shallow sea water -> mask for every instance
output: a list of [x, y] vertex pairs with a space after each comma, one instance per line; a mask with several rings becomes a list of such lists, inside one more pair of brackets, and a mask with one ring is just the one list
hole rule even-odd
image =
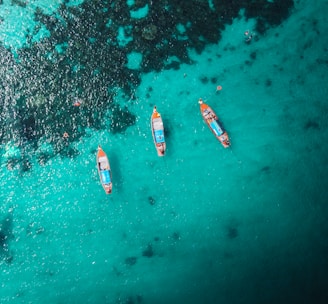
[[[72, 144], [80, 153], [73, 160], [57, 156], [42, 166], [34, 162], [31, 170], [23, 174], [6, 168], [6, 150], [2, 146], [1, 183], [1, 231], [7, 231], [6, 239], [0, 251], [1, 303], [283, 303], [324, 303], [328, 300], [327, 287], [327, 173], [327, 46], [325, 14], [328, 7], [327, 0], [309, 4], [305, 1], [297, 1], [290, 17], [281, 25], [248, 44], [244, 43], [244, 31], [254, 25], [252, 20], [238, 19], [224, 30], [222, 40], [216, 45], [209, 45], [202, 54], [190, 52], [194, 65], [181, 65], [180, 69], [145, 74], [133, 100], [117, 94], [117, 102], [138, 116], [136, 124], [126, 129], [125, 134], [89, 129], [84, 137]], [[231, 149], [224, 149], [207, 128], [200, 115], [197, 101], [201, 97], [214, 108], [229, 133], [232, 144]], [[151, 112], [154, 104], [162, 115], [166, 129], [167, 153], [162, 159], [156, 156], [149, 125]], [[99, 143], [103, 146], [111, 163], [114, 183], [112, 196], [106, 195], [99, 183], [94, 156]], [[223, 89], [217, 93], [216, 86], [221, 85]]]

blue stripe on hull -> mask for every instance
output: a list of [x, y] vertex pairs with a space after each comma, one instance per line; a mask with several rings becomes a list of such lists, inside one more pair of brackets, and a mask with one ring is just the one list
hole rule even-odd
[[105, 170], [100, 172], [101, 174], [101, 179], [103, 184], [109, 184], [111, 181], [110, 176], [110, 172], [109, 170]]
[[162, 130], [157, 130], [154, 132], [155, 138], [156, 143], [161, 143], [165, 142], [164, 133], [164, 131]]
[[217, 122], [218, 121], [212, 121], [210, 124], [210, 126], [216, 135], [219, 136], [223, 134], [224, 132], [221, 128]]

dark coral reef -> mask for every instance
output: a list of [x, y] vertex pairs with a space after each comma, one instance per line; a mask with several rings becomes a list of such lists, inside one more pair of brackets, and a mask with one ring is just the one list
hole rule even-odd
[[[268, 27], [277, 25], [288, 16], [293, 5], [293, 0], [276, 0], [272, 1], [260, 0], [217, 0], [207, 1], [195, 0], [181, 1], [176, 0], [136, 1], [130, 7], [126, 1], [112, 0], [85, 0], [82, 4], [75, 6], [68, 5], [70, 1], [64, 1], [56, 12], [48, 15], [39, 8], [35, 11], [35, 28], [27, 33], [24, 47], [14, 50], [0, 46], [0, 144], [10, 143], [22, 150], [18, 159], [10, 160], [14, 165], [22, 160], [29, 163], [24, 155], [30, 155], [29, 149], [37, 150], [43, 144], [51, 145], [51, 150], [39, 152], [38, 158], [44, 162], [60, 152], [63, 156], [74, 157], [77, 153], [69, 147], [72, 142], [84, 135], [86, 128], [100, 129], [105, 128], [121, 133], [136, 122], [136, 116], [126, 108], [122, 109], [115, 101], [115, 96], [119, 91], [130, 100], [134, 100], [135, 89], [140, 83], [141, 74], [170, 68], [178, 69], [181, 63], [192, 64], [188, 54], [188, 49], [193, 49], [200, 53], [208, 43], [217, 43], [220, 39], [220, 34], [224, 27], [238, 17], [242, 8], [246, 18], [257, 18], [257, 32], [264, 33]], [[139, 69], [129, 69], [128, 64], [128, 56], [132, 51], [143, 55]], [[148, 12], [145, 16], [137, 17], [130, 13], [146, 7]]]

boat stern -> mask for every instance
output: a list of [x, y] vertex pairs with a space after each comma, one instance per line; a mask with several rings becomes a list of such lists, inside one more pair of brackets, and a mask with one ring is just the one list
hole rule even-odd
[[156, 148], [158, 156], [160, 156], [160, 157], [165, 155], [166, 147], [166, 143], [164, 142], [162, 143], [158, 143], [156, 144]]
[[226, 148], [230, 147], [231, 143], [230, 142], [229, 136], [228, 136], [227, 132], [224, 132], [223, 134], [218, 137], [219, 141], [220, 141], [224, 148]]

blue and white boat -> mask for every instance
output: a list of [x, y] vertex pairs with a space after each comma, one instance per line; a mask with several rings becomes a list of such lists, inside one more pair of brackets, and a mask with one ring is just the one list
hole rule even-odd
[[204, 120], [212, 132], [225, 148], [229, 147], [230, 146], [230, 142], [229, 137], [227, 133], [224, 129], [217, 116], [211, 107], [204, 103], [202, 99], [201, 98], [199, 99], [200, 109], [201, 113]]
[[110, 165], [108, 158], [106, 154], [100, 146], [98, 146], [97, 159], [97, 166], [101, 183], [106, 193], [106, 194], [110, 194], [112, 191], [112, 177]]
[[151, 116], [151, 127], [153, 138], [154, 143], [158, 154], [158, 156], [164, 156], [166, 149], [166, 145], [164, 133], [164, 127], [161, 115], [160, 114], [157, 110], [156, 106], [154, 106], [153, 112]]

